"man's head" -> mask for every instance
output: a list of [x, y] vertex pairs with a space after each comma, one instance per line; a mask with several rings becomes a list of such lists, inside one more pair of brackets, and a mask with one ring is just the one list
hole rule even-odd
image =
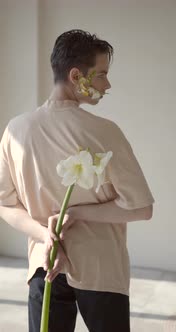
[[71, 30], [60, 35], [56, 40], [50, 59], [53, 72], [55, 84], [61, 84], [59, 85], [69, 86], [77, 100], [81, 102], [86, 102], [91, 104], [95, 104], [99, 101], [91, 99], [93, 98], [83, 96], [82, 94], [78, 93], [79, 87], [79, 80], [82, 76], [86, 77], [90, 74], [95, 71], [95, 74], [92, 79], [91, 86], [97, 90], [104, 96], [105, 91], [111, 87], [107, 77], [109, 67], [113, 54], [113, 47], [107, 42], [96, 37], [97, 36], [81, 30]]

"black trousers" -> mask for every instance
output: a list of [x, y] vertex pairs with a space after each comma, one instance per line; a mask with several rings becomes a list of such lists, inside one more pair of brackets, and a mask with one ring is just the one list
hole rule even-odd
[[[77, 313], [77, 305], [87, 327], [90, 332], [130, 332], [129, 297], [119, 293], [85, 290], [76, 289], [68, 285], [65, 274], [59, 274], [52, 283], [49, 324], [49, 332], [74, 332]], [[36, 272], [30, 281], [29, 286], [28, 312], [29, 322], [29, 332], [40, 332], [40, 325], [44, 284], [44, 278], [46, 273], [42, 268], [38, 268]]]

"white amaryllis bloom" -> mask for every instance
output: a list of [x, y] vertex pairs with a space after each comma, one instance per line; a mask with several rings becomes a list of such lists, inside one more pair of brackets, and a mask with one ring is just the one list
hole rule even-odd
[[94, 174], [95, 174], [93, 166], [93, 160], [91, 154], [87, 151], [80, 151], [79, 153], [73, 156], [70, 156], [68, 159], [59, 161], [61, 162], [56, 166], [57, 174], [63, 178], [62, 183], [63, 185], [68, 186], [72, 185], [72, 184], [76, 183], [81, 187], [87, 189], [89, 189], [93, 187], [94, 179]]
[[97, 193], [99, 191], [100, 187], [104, 182], [105, 178], [105, 169], [107, 165], [113, 154], [113, 152], [111, 151], [106, 152], [108, 153], [95, 153], [94, 160], [94, 169], [97, 176], [98, 182], [96, 190]]

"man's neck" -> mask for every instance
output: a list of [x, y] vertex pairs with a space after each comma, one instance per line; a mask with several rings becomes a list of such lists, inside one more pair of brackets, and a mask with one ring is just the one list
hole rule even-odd
[[78, 101], [77, 99], [73, 92], [68, 86], [64, 85], [56, 84], [53, 89], [49, 98], [51, 100], [59, 100], [57, 101], [71, 100], [75, 101], [79, 103], [79, 99]]

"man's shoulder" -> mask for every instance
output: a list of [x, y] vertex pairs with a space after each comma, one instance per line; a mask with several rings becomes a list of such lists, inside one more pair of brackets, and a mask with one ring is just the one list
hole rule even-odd
[[93, 122], [96, 127], [97, 125], [99, 129], [101, 125], [102, 126], [107, 128], [105, 129], [114, 129], [118, 130], [119, 127], [118, 126], [114, 121], [99, 115], [89, 112], [82, 108], [79, 109], [82, 109], [82, 113], [84, 114], [84, 119], [86, 116], [88, 120], [89, 119], [92, 120], [92, 124]]
[[103, 117], [96, 115], [92, 115], [94, 116], [95, 126], [103, 131], [104, 131], [105, 134], [110, 136], [111, 137], [124, 139], [125, 137], [125, 136], [122, 130], [116, 122], [108, 118]]
[[94, 117], [95, 123], [94, 128], [96, 128], [96, 132], [99, 138], [100, 136], [102, 141], [105, 145], [106, 145], [110, 147], [111, 146], [115, 148], [122, 149], [131, 149], [131, 145], [126, 134], [115, 121], [95, 115]]
[[33, 111], [29, 112], [25, 112], [14, 117], [10, 120], [7, 126], [8, 128], [9, 134], [18, 135], [16, 134], [26, 132], [38, 123], [39, 119], [39, 115], [41, 107], [40, 107]]

